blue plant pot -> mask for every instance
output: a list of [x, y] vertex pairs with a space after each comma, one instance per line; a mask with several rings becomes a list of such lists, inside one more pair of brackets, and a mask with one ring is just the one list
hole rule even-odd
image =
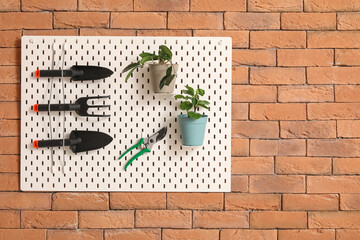
[[206, 127], [206, 124], [208, 120], [208, 116], [204, 115], [201, 118], [197, 119], [193, 119], [189, 118], [187, 114], [180, 114], [182, 115], [178, 115], [178, 122], [179, 122], [183, 145], [188, 146], [200, 146], [203, 144]]

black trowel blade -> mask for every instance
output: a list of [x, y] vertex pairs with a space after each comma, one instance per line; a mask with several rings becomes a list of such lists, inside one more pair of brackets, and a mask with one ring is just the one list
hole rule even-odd
[[84, 73], [80, 76], [73, 76], [71, 79], [74, 81], [93, 80], [103, 79], [108, 77], [112, 75], [113, 73], [113, 71], [109, 69], [104, 67], [94, 66], [78, 65], [74, 65], [76, 66], [72, 66], [71, 69], [77, 71], [81, 71]]
[[112, 137], [104, 133], [95, 131], [81, 131], [73, 130], [70, 135], [70, 139], [81, 139], [81, 142], [78, 144], [70, 146], [71, 150], [75, 153], [76, 153], [93, 150], [101, 148], [109, 144], [113, 139]]

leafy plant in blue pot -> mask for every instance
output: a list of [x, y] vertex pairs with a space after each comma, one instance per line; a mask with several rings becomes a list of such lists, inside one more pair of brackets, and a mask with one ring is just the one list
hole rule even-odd
[[188, 146], [200, 146], [203, 144], [208, 116], [200, 114], [198, 111], [200, 107], [210, 110], [209, 106], [209, 102], [205, 100], [200, 100], [200, 97], [204, 96], [205, 92], [204, 90], [199, 88], [195, 91], [192, 87], [185, 85], [186, 89], [185, 89], [180, 92], [183, 94], [175, 95], [175, 99], [179, 99], [183, 100], [180, 106], [181, 109], [186, 111], [188, 114], [182, 114], [178, 115], [178, 122], [179, 122], [183, 145]]

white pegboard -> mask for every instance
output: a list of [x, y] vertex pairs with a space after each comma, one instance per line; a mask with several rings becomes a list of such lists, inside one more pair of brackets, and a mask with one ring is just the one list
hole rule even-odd
[[[231, 163], [231, 38], [207, 37], [94, 37], [22, 36], [21, 65], [21, 189], [25, 191], [135, 191], [186, 192], [230, 192]], [[103, 149], [75, 154], [66, 146], [66, 156], [67, 171], [65, 176], [62, 171], [62, 150], [54, 147], [55, 173], [51, 173], [50, 149], [33, 149], [32, 140], [50, 139], [47, 112], [36, 113], [30, 109], [33, 104], [46, 104], [49, 97], [50, 78], [35, 78], [33, 74], [36, 69], [51, 69], [52, 59], [52, 46], [55, 41], [55, 48], [60, 49], [65, 41], [67, 48], [64, 60], [66, 70], [73, 65], [93, 65], [107, 67], [115, 72], [111, 77], [96, 81], [71, 82], [69, 78], [64, 78], [66, 103], [73, 102], [81, 96], [111, 95], [110, 99], [102, 100], [97, 102], [111, 105], [111, 109], [103, 111], [111, 114], [111, 118], [85, 118], [67, 111], [65, 120], [66, 138], [74, 129], [99, 131], [112, 135], [113, 141]], [[175, 90], [176, 95], [187, 83], [191, 86], [199, 86], [206, 91], [205, 99], [211, 102], [211, 111], [203, 111], [209, 118], [203, 147], [182, 147], [179, 128], [176, 118], [178, 114], [182, 113], [178, 107], [180, 102], [171, 96], [153, 94], [148, 68], [138, 69], [126, 84], [124, 81], [125, 75], [121, 75], [122, 68], [131, 62], [138, 60], [138, 54], [142, 52], [156, 52], [161, 44], [169, 46], [174, 54], [173, 62], [179, 64]], [[168, 132], [164, 140], [155, 145], [151, 153], [145, 154], [133, 162], [126, 172], [124, 169], [126, 162], [141, 149], [132, 151], [119, 161], [118, 156], [140, 139], [142, 130], [145, 138], [166, 125], [168, 126]], [[62, 138], [62, 113], [52, 112], [53, 139]], [[62, 99], [60, 78], [54, 78], [52, 103], [61, 103]], [[61, 51], [55, 51], [55, 63], [61, 62]]]

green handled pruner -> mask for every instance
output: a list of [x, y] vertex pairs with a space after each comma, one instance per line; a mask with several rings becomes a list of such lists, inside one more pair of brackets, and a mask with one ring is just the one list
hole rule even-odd
[[144, 149], [139, 152], [128, 161], [125, 166], [125, 170], [127, 170], [127, 167], [136, 159], [142, 155], [147, 152], [151, 152], [153, 145], [163, 139], [166, 135], [167, 131], [167, 127], [164, 127], [148, 138], [141, 138], [138, 143], [137, 143], [130, 148], [125, 151], [119, 158], [119, 160], [129, 152], [134, 149], [138, 147], [143, 144], [145, 147]]

